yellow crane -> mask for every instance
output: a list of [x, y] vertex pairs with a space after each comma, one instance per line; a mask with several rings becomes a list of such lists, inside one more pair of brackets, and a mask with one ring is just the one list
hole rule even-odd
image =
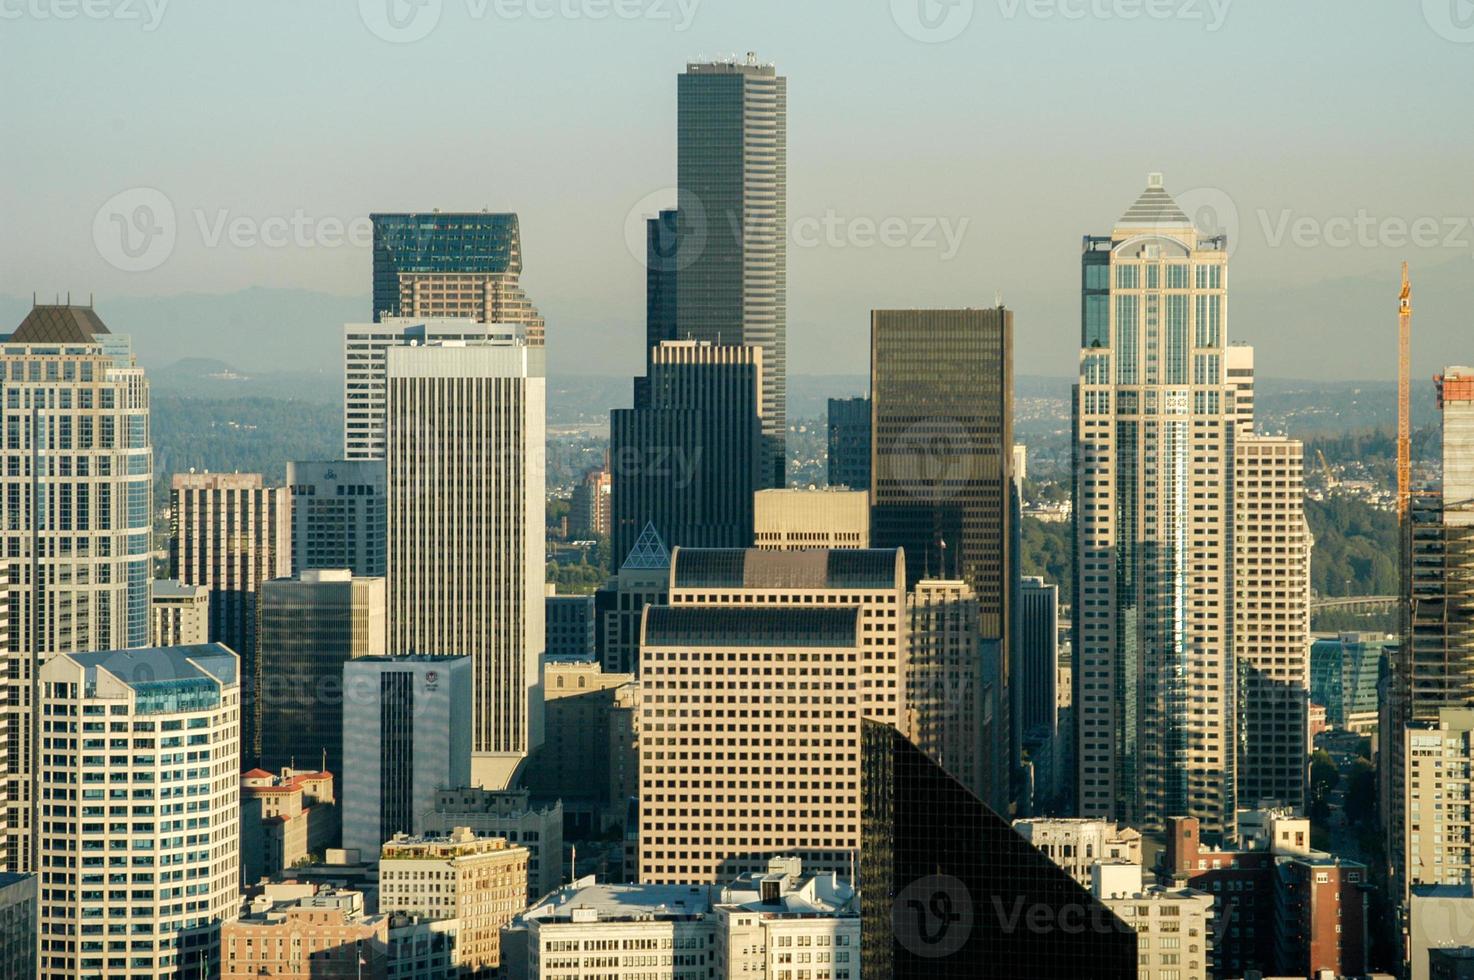
[[1321, 450], [1317, 449], [1316, 453], [1318, 460], [1326, 481], [1328, 491], [1337, 487], [1338, 483], [1326, 458]]
[[1406, 516], [1410, 500], [1411, 463], [1410, 374], [1410, 344], [1412, 309], [1411, 297], [1412, 293], [1407, 262], [1402, 263], [1402, 282], [1399, 303], [1399, 324], [1397, 472], [1397, 511], [1400, 519]]

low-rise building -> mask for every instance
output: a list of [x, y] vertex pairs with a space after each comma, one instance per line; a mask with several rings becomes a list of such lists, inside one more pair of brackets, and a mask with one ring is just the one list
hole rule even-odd
[[1023, 837], [1086, 888], [1092, 885], [1092, 866], [1099, 861], [1128, 863], [1138, 865], [1142, 863], [1142, 835], [1132, 828], [1110, 821], [1073, 818], [1036, 818], [1014, 821], [1013, 828]]
[[1091, 889], [1094, 896], [1137, 933], [1138, 980], [1208, 980], [1213, 966], [1212, 947], [1215, 900], [1212, 895], [1192, 888], [1165, 887], [1145, 884], [1140, 863], [1097, 861], [1091, 868]]
[[528, 850], [498, 838], [480, 838], [463, 825], [448, 835], [411, 837], [400, 834], [384, 844], [379, 858], [380, 912], [404, 913], [432, 920], [459, 919], [458, 952], [462, 968], [474, 975], [493, 975], [500, 963], [500, 930], [526, 907]]
[[502, 838], [527, 850], [527, 900], [529, 904], [558, 888], [564, 879], [563, 834], [565, 815], [562, 804], [556, 801], [544, 806], [533, 805], [529, 792], [522, 790], [491, 791], [478, 788], [461, 788], [438, 791], [433, 810], [423, 815], [421, 822], [426, 835], [447, 835], [459, 828], [468, 828], [478, 836]]
[[505, 976], [510, 980], [603, 980], [609, 978], [652, 980], [748, 980], [761, 977], [860, 980], [860, 920], [855, 890], [832, 874], [803, 877], [801, 863], [792, 857], [773, 859], [767, 872], [742, 875], [728, 886], [673, 884], [602, 884], [592, 877], [583, 878], [551, 895], [504, 930]]
[[322, 855], [337, 842], [339, 827], [332, 773], [283, 769], [278, 775], [258, 768], [241, 775], [241, 853], [242, 885], [250, 885], [265, 877], [276, 877], [298, 864]]

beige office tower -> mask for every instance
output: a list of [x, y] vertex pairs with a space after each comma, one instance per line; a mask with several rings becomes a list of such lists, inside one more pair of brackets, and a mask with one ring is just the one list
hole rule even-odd
[[673, 606], [753, 606], [811, 608], [815, 606], [853, 606], [861, 609], [861, 703], [864, 716], [910, 734], [906, 697], [907, 625], [904, 553], [899, 549], [827, 550], [780, 552], [751, 549], [676, 549], [671, 559], [669, 604]]
[[772, 857], [795, 856], [814, 872], [847, 874], [858, 858], [861, 831], [862, 611], [857, 605], [817, 604], [796, 608], [751, 605], [650, 606], [645, 613], [641, 649], [639, 880], [644, 883], [712, 883], [729, 881], [743, 873], [764, 871]]
[[1254, 429], [1255, 387], [1254, 348], [1248, 344], [1236, 343], [1228, 346], [1225, 352], [1226, 379], [1233, 390], [1233, 412], [1237, 431], [1242, 434], [1252, 434]]
[[8, 561], [9, 655], [0, 668], [0, 717], [6, 730], [4, 839], [0, 851], [0, 869], [15, 872], [37, 871], [33, 861], [38, 835], [31, 831], [32, 773], [44, 746], [35, 738], [32, 685], [42, 665], [60, 653], [148, 646], [153, 490], [149, 381], [135, 362], [128, 336], [111, 333], [90, 305], [35, 305], [13, 333], [0, 339], [0, 410], [6, 437], [0, 451], [0, 552]]
[[870, 513], [868, 492], [831, 489], [806, 490], [790, 489], [759, 490], [754, 496], [754, 544], [760, 549], [788, 551], [822, 548], [831, 549], [864, 549], [870, 547]]
[[291, 529], [289, 488], [267, 485], [261, 474], [190, 473], [172, 476], [170, 557], [171, 577], [186, 586], [209, 587], [209, 641], [224, 644], [241, 657], [242, 705], [242, 761], [253, 765], [260, 752], [260, 739], [256, 727], [256, 693], [261, 685], [257, 653], [257, 598], [261, 583], [291, 575]]
[[1407, 831], [1400, 839], [1397, 863], [1406, 869], [1407, 886], [1450, 884], [1467, 886], [1474, 877], [1471, 849], [1474, 845], [1474, 824], [1471, 820], [1471, 777], [1474, 773], [1474, 709], [1445, 707], [1437, 710], [1433, 718], [1408, 724], [1401, 734], [1405, 763], [1402, 783], [1396, 787], [1407, 821]]
[[923, 579], [908, 597], [908, 642], [907, 697], [912, 741], [954, 778], [985, 801], [989, 801], [988, 787], [997, 785], [992, 769], [1004, 761], [986, 748], [995, 744], [993, 705], [998, 693], [992, 690], [984, 663], [980, 606], [975, 594], [965, 581]]
[[1148, 186], [1108, 235], [1084, 239], [1081, 366], [1074, 396], [1075, 460], [1075, 614], [1079, 815], [1124, 821], [1145, 831], [1160, 830], [1168, 816], [1197, 816], [1206, 835], [1231, 836], [1235, 809], [1235, 729], [1231, 591], [1233, 442], [1238, 397], [1226, 374], [1227, 240], [1203, 236], [1163, 187], [1161, 175], [1152, 174]]
[[472, 345], [456, 344], [392, 347], [387, 355], [388, 605], [389, 655], [468, 656], [472, 662], [472, 783], [484, 789], [506, 789], [528, 753], [542, 743], [542, 692], [540, 674], [544, 637], [544, 459], [545, 387], [544, 350], [516, 341]]
[[186, 586], [173, 579], [154, 580], [151, 599], [151, 645], [157, 647], [191, 645], [209, 642], [209, 603], [210, 589], [203, 585]]
[[1309, 740], [1308, 728], [1311, 566], [1312, 537], [1304, 513], [1304, 448], [1297, 439], [1239, 434], [1234, 451], [1233, 508], [1233, 635], [1238, 685], [1238, 805], [1247, 809], [1269, 806], [1305, 807]]

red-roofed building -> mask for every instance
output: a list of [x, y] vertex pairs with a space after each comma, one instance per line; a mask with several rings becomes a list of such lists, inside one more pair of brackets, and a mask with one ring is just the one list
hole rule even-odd
[[339, 825], [332, 773], [283, 769], [279, 775], [259, 768], [243, 773], [241, 779], [241, 861], [243, 886], [253, 884], [263, 878], [279, 876], [296, 864], [337, 844]]

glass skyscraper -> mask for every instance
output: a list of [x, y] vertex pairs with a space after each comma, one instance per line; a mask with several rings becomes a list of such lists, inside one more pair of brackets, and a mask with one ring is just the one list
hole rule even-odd
[[762, 350], [762, 411], [765, 452], [764, 487], [786, 485], [786, 81], [771, 64], [760, 64], [753, 53], [744, 60], [688, 64], [678, 83], [678, 212], [676, 219], [674, 339], [708, 341], [714, 344], [759, 346]]

